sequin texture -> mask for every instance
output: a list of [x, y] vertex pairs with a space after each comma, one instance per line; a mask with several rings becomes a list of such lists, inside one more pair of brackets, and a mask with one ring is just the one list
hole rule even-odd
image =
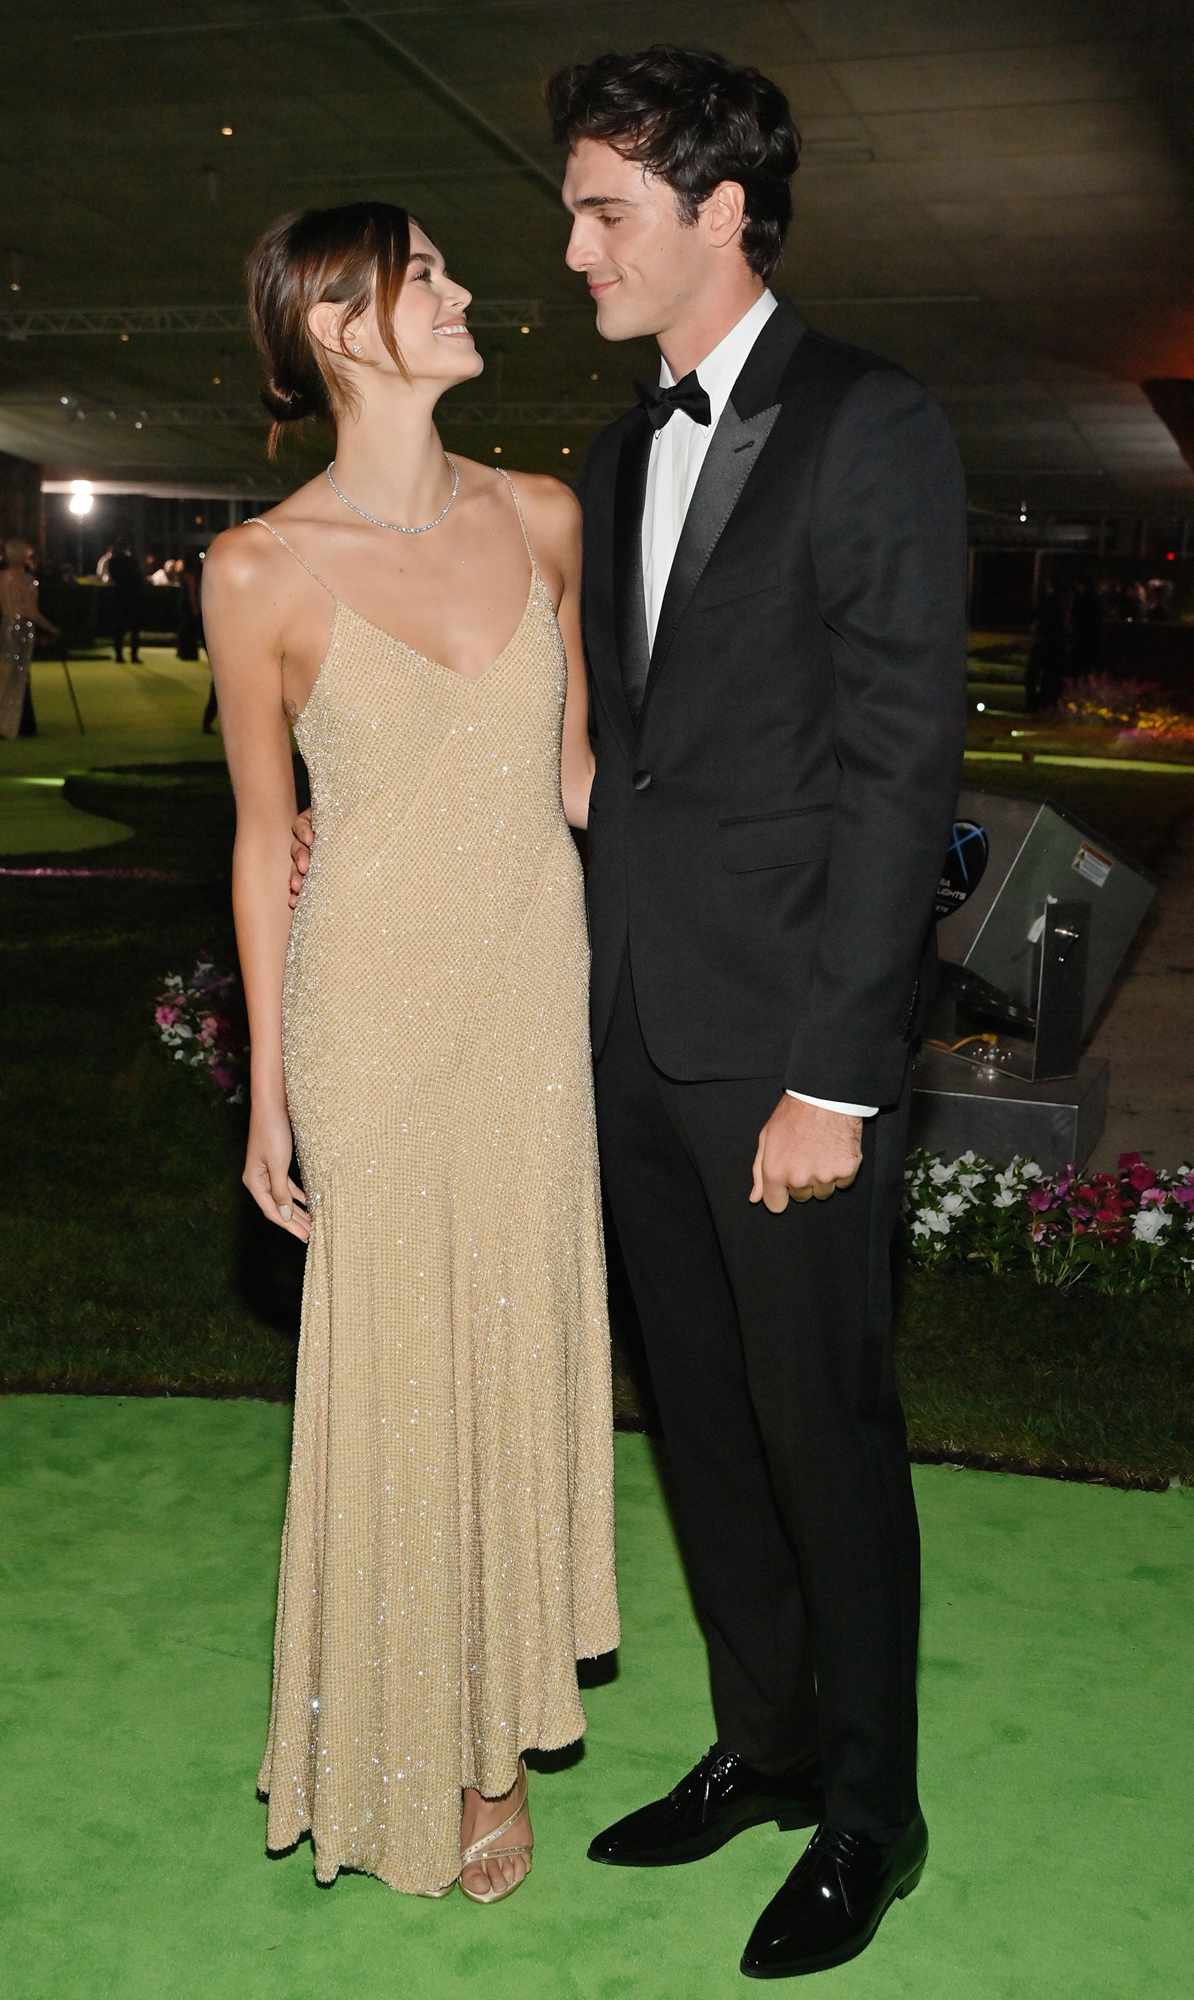
[[608, 1327], [587, 1024], [588, 950], [579, 862], [560, 806], [559, 750], [567, 665], [551, 599], [534, 560], [519, 629], [482, 675], [467, 679], [415, 652], [336, 602], [326, 660], [295, 731], [311, 775], [316, 831], [312, 865], [292, 929], [283, 993], [287, 1094], [312, 1211], [276, 1624], [271, 1718], [258, 1787], [269, 1795], [267, 1845], [285, 1849], [310, 1829], [321, 1882], [351, 1866], [412, 1894], [440, 1887], [458, 1872], [461, 1785], [495, 1796], [512, 1787], [523, 1748], [562, 1748], [585, 1729], [574, 1663], [616, 1645]]

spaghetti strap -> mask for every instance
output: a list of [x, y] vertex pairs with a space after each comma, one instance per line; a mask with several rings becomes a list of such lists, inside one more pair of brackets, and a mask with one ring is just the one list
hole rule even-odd
[[513, 500], [533, 574], [538, 575], [538, 568], [534, 550], [531, 543], [524, 514], [513, 480], [504, 468], [498, 467], [499, 476], [505, 480]]
[[283, 535], [261, 517], [247, 517], [243, 525], [259, 525], [290, 553], [293, 558], [332, 599], [334, 603], [339, 601], [329, 586], [286, 539]]

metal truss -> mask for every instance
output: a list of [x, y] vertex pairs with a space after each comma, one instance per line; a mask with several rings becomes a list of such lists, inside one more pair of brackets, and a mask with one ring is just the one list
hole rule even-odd
[[[244, 333], [247, 323], [243, 305], [25, 308], [0, 305], [0, 336], [15, 343], [42, 337], [178, 334]], [[475, 302], [469, 310], [470, 325], [483, 329], [543, 326], [543, 308], [540, 300], [491, 300]]]
[[[180, 428], [258, 428], [268, 421], [261, 402], [220, 403], [191, 400], [115, 408], [80, 397], [72, 402], [69, 420], [89, 419], [102, 436], [114, 424], [141, 430]], [[625, 413], [628, 404], [609, 402], [463, 402], [449, 398], [438, 410], [437, 419], [447, 427], [489, 427], [500, 432], [536, 428], [588, 429], [609, 423]], [[65, 419], [68, 413], [57, 405], [9, 404], [10, 412], [37, 410], [41, 413]]]

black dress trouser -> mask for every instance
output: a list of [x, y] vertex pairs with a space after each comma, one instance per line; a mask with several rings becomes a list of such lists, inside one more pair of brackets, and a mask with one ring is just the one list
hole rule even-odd
[[901, 1198], [909, 1099], [865, 1122], [862, 1169], [851, 1189], [774, 1214], [747, 1201], [758, 1133], [783, 1093], [782, 1077], [690, 1083], [668, 1079], [652, 1064], [643, 1040], [628, 963], [623, 966], [612, 1023], [595, 1069], [599, 1140], [610, 1208], [642, 1328], [664, 1432], [678, 1532], [708, 1649], [719, 1745], [778, 1775], [812, 1752], [820, 1761], [832, 1824], [884, 1840], [916, 1813], [916, 1660], [919, 1608], [918, 1531], [891, 1348], [891, 1246]]

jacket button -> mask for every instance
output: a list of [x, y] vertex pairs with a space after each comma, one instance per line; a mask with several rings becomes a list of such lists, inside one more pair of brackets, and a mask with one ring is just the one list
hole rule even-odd
[[651, 772], [646, 770], [637, 770], [633, 776], [633, 785], [635, 790], [641, 792], [649, 788], [653, 782]]

